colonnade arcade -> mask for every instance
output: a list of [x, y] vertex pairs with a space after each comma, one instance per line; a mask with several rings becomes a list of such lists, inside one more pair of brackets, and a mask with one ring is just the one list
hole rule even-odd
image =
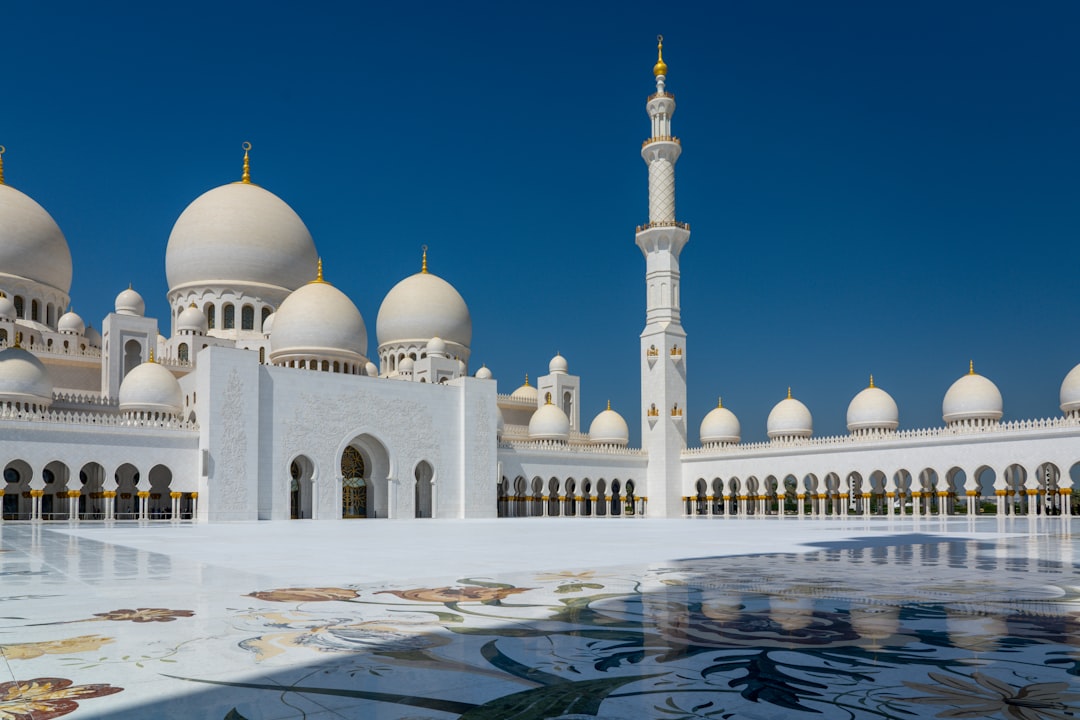
[[2, 521], [25, 520], [41, 521], [62, 520], [174, 520], [195, 518], [199, 493], [176, 491], [173, 487], [173, 473], [164, 463], [141, 468], [132, 463], [123, 463], [110, 472], [99, 462], [88, 462], [78, 467], [56, 460], [35, 468], [25, 460], [17, 459], [5, 465], [0, 491], [2, 502]]
[[855, 471], [842, 476], [834, 471], [819, 477], [815, 474], [758, 477], [698, 478], [683, 501], [685, 516], [747, 516], [756, 515], [839, 516], [906, 515], [910, 516], [995, 514], [1000, 515], [1072, 515], [1072, 486], [1080, 477], [1080, 462], [1073, 464], [1063, 479], [1061, 467], [1051, 461], [1029, 468], [1016, 463], [999, 470], [983, 465], [968, 474], [962, 467], [952, 467], [945, 471], [927, 468], [914, 472], [904, 468], [889, 474], [879, 469], [865, 474]]
[[551, 477], [547, 479], [537, 476], [530, 479], [520, 475], [512, 479], [503, 476], [498, 485], [498, 517], [644, 517], [647, 509], [647, 498], [636, 495], [635, 481], [631, 479], [580, 479]]

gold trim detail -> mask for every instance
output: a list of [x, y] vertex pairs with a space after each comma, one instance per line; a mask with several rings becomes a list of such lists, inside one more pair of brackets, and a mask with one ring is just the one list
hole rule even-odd
[[249, 156], [249, 152], [252, 148], [252, 144], [245, 141], [242, 145], [244, 152], [242, 177], [240, 182], [244, 184], [251, 184]]

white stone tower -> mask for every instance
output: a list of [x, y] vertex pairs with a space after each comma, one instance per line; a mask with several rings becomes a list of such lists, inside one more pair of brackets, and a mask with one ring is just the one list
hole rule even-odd
[[681, 144], [671, 131], [671, 119], [675, 109], [674, 96], [665, 90], [667, 67], [662, 58], [662, 36], [658, 36], [658, 60], [654, 68], [656, 92], [647, 99], [647, 111], [651, 120], [651, 136], [643, 144], [641, 154], [649, 169], [649, 223], [637, 228], [636, 243], [645, 256], [647, 296], [646, 325], [641, 335], [642, 448], [648, 452], [647, 487], [637, 491], [648, 498], [648, 515], [676, 518], [683, 513], [680, 493], [681, 453], [686, 446], [686, 334], [681, 324], [679, 301], [680, 286], [679, 256], [690, 235], [690, 225], [676, 221], [674, 167], [681, 153]]

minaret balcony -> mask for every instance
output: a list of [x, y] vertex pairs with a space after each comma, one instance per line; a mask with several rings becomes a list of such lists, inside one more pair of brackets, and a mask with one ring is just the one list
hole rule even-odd
[[646, 139], [642, 144], [643, 148], [653, 143], [662, 142], [671, 142], [681, 146], [681, 142], [678, 137], [672, 136], [657, 136]]
[[690, 230], [690, 224], [678, 221], [670, 220], [672, 221], [664, 221], [650, 222], [636, 227], [636, 232], [640, 233], [646, 230], [654, 228], [673, 227], [688, 231]]
[[675, 98], [674, 94], [664, 91], [654, 93], [647, 98], [647, 102], [658, 98], [666, 98], [673, 99]]

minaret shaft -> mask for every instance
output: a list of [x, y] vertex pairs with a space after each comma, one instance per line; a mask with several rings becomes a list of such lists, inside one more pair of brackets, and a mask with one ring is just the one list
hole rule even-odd
[[651, 136], [643, 143], [641, 154], [648, 167], [649, 223], [637, 228], [636, 241], [646, 260], [646, 325], [641, 336], [642, 445], [648, 456], [646, 483], [649, 515], [675, 517], [682, 514], [681, 489], [681, 454], [686, 446], [686, 334], [681, 324], [679, 255], [689, 238], [689, 226], [676, 220], [675, 199], [675, 165], [681, 153], [681, 143], [672, 135], [671, 120], [675, 110], [675, 97], [665, 90], [667, 67], [660, 56], [654, 70], [657, 92], [648, 98], [646, 109], [651, 121]]

